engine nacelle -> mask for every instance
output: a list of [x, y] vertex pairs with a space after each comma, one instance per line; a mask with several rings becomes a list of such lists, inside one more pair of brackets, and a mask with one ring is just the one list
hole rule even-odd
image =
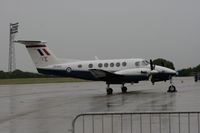
[[152, 71], [148, 68], [133, 68], [135, 69], [131, 69], [121, 70], [114, 73], [117, 74], [127, 76], [131, 76], [135, 75], [136, 76], [140, 75], [143, 76], [149, 76], [149, 75], [151, 72]]

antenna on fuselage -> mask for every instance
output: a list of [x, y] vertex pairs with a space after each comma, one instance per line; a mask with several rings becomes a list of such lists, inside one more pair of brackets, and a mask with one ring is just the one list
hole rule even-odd
[[95, 60], [99, 60], [100, 59], [96, 56], [95, 55]]

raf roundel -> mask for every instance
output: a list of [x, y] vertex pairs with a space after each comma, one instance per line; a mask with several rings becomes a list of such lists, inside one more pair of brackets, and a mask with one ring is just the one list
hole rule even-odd
[[73, 70], [69, 67], [67, 67], [66, 71], [69, 73]]

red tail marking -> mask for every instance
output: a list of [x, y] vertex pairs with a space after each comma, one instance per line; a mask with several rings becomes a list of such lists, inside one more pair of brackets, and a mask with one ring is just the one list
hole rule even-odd
[[50, 53], [45, 49], [41, 49], [48, 55], [50, 55]]

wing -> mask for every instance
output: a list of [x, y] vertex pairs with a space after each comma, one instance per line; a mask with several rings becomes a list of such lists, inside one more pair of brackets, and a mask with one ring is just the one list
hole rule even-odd
[[105, 80], [109, 79], [118, 78], [125, 77], [123, 75], [119, 75], [114, 73], [99, 69], [89, 69], [89, 70], [93, 76], [100, 80]]
[[111, 72], [100, 69], [91, 69], [89, 70], [94, 77], [98, 80], [105, 81], [111, 83], [121, 84], [122, 83], [137, 83], [142, 80], [147, 80], [149, 79], [149, 75], [150, 69], [144, 68], [136, 68], [132, 69], [127, 69], [114, 72]]

